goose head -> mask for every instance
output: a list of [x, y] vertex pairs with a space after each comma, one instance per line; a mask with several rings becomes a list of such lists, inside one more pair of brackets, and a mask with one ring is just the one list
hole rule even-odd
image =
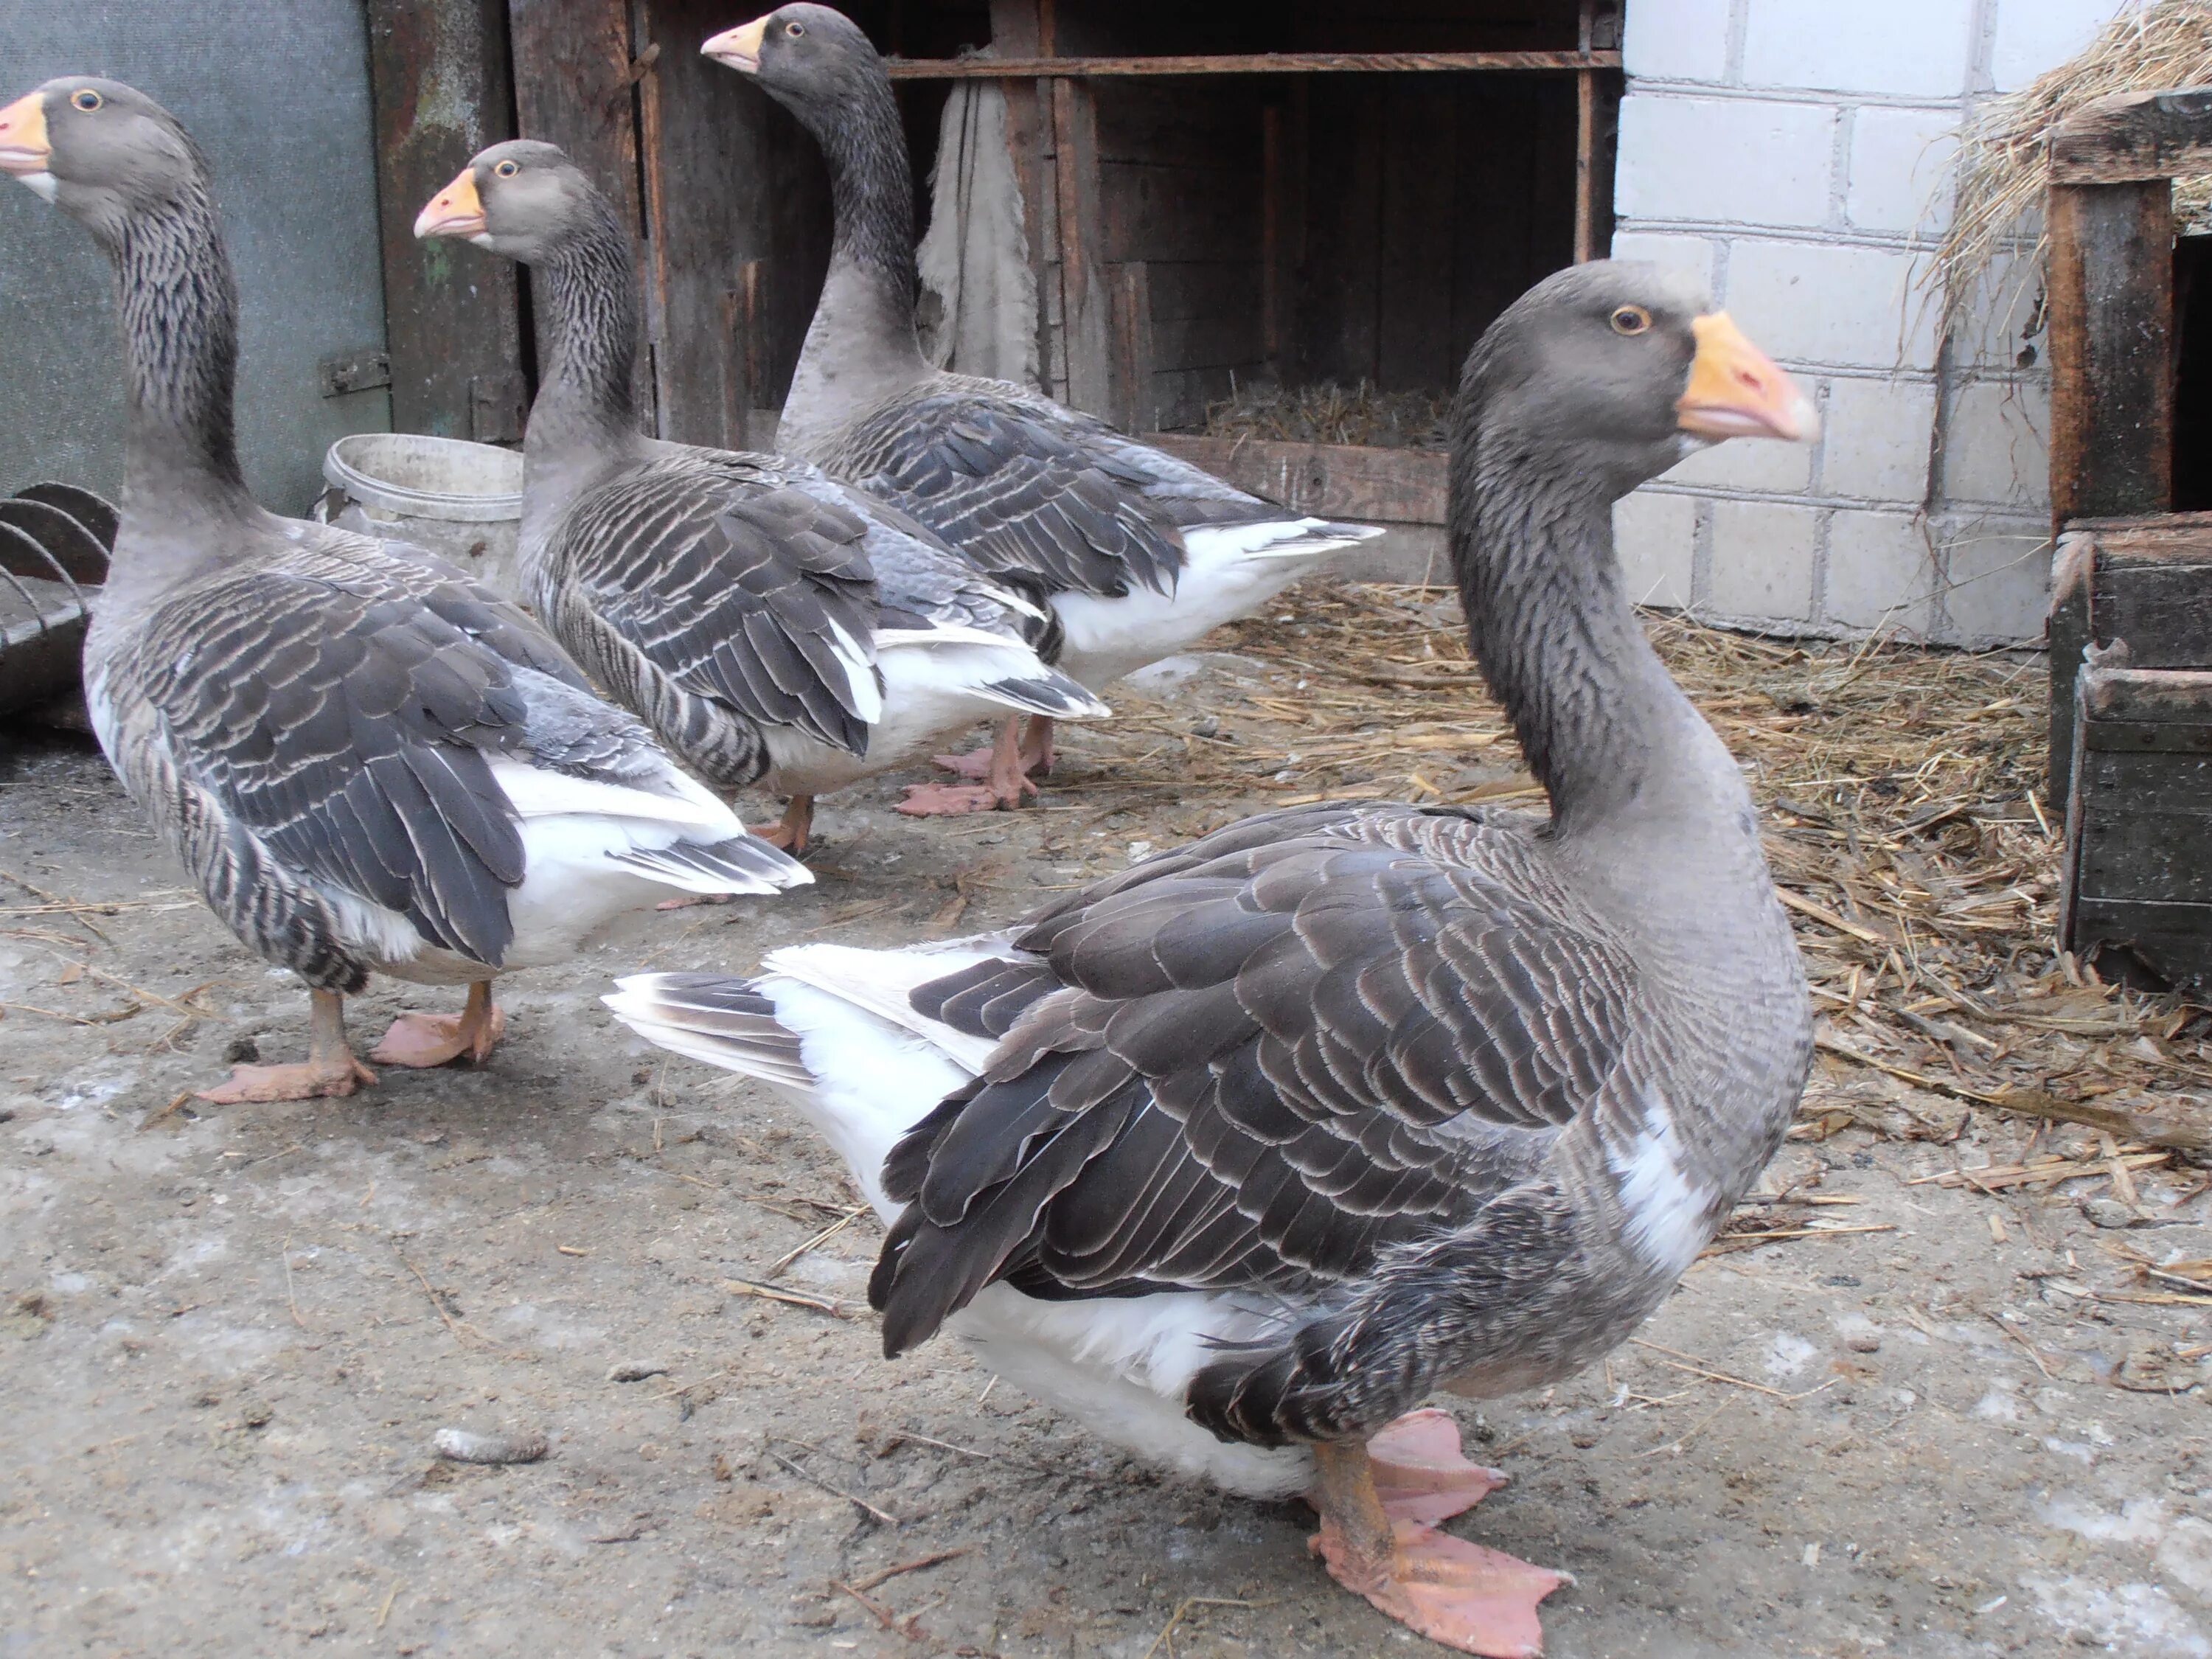
[[173, 204], [204, 189], [204, 167], [195, 146], [173, 116], [149, 97], [125, 84], [98, 76], [59, 76], [0, 109], [0, 171], [12, 175], [112, 244], [132, 217]]
[[1697, 449], [1738, 435], [1809, 442], [1818, 433], [1818, 418], [1809, 400], [1783, 370], [1745, 336], [1696, 280], [1642, 261], [1595, 261], [1559, 271], [1535, 285], [1499, 316], [1469, 358], [1457, 417], [1462, 441], [1474, 450], [1501, 443], [1513, 454], [1554, 454], [1618, 496], [1657, 476]]
[[836, 110], [848, 107], [883, 77], [876, 48], [856, 23], [835, 9], [800, 0], [712, 37], [702, 46], [702, 54], [757, 81], [762, 88], [813, 126]]
[[530, 139], [496, 143], [478, 153], [422, 210], [413, 228], [417, 239], [458, 238], [527, 264], [548, 264], [602, 211], [599, 191], [564, 152], [552, 144]]

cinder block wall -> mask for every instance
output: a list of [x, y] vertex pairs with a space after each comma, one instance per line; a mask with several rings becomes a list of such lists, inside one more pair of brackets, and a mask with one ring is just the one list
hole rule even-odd
[[1824, 414], [1825, 435], [1811, 448], [1739, 441], [1694, 457], [1622, 503], [1617, 522], [1624, 563], [1640, 598], [1716, 618], [1821, 635], [1884, 630], [1978, 646], [2039, 637], [2047, 592], [2047, 374], [2032, 269], [2000, 271], [1979, 313], [1948, 338], [1938, 337], [1938, 303], [1917, 281], [1948, 221], [1942, 186], [1960, 123], [1977, 100], [2017, 88], [2073, 55], [2122, 7], [2113, 0], [1627, 0], [1613, 253], [1695, 270], [1748, 332], [1811, 389]]

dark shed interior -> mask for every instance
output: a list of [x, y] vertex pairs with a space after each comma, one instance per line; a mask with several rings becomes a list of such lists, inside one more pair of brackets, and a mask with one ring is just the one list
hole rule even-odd
[[[1471, 343], [1502, 306], [1543, 273], [1603, 250], [1609, 237], [1613, 133], [1619, 93], [1619, 0], [1382, 0], [1364, 9], [1310, 0], [1192, 7], [1162, 0], [855, 0], [848, 9], [893, 60], [916, 176], [918, 225], [927, 222], [940, 117], [957, 81], [980, 74], [1000, 80], [1039, 299], [1039, 361], [1049, 391], [1136, 430], [1198, 428], [1232, 388], [1322, 383], [1445, 392]], [[415, 210], [477, 147], [512, 131], [560, 143], [615, 191], [638, 226], [653, 350], [645, 409], [664, 436], [729, 446], [765, 442], [792, 374], [828, 256], [828, 185], [811, 141], [757, 89], [697, 55], [700, 41], [744, 15], [726, 0], [371, 0], [397, 424], [498, 441], [516, 435], [532, 369], [526, 286], [465, 250], [426, 252], [406, 233]], [[459, 125], [425, 112], [469, 108]], [[962, 56], [988, 46], [997, 64]]]

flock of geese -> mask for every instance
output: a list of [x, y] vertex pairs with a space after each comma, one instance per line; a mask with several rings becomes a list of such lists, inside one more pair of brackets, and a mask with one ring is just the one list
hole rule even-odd
[[[1565, 1579], [1440, 1530], [1504, 1477], [1466, 1461], [1433, 1390], [1492, 1396], [1560, 1380], [1618, 1345], [1656, 1307], [1755, 1179], [1790, 1120], [1811, 1053], [1804, 980], [1737, 766], [1646, 644], [1612, 552], [1612, 504], [1698, 447], [1731, 436], [1809, 437], [1808, 403], [1693, 283], [1643, 264], [1597, 262], [1557, 273], [1506, 309], [1467, 360], [1452, 419], [1450, 546], [1474, 650], [1550, 799], [1547, 818], [1402, 805], [1319, 805], [1251, 818], [1072, 893], [1002, 932], [884, 951], [823, 942], [773, 951], [755, 975], [640, 975], [605, 1001], [653, 1042], [766, 1083], [794, 1102], [847, 1163], [888, 1230], [870, 1288], [889, 1355], [951, 1330], [985, 1365], [1143, 1457], [1255, 1497], [1305, 1496], [1322, 1518], [1315, 1546], [1338, 1581], [1437, 1643], [1480, 1655], [1537, 1652], [1537, 1602]], [[342, 1001], [375, 973], [469, 988], [461, 1013], [404, 1015], [369, 1058], [409, 1066], [487, 1056], [500, 1035], [495, 977], [571, 956], [615, 914], [662, 900], [767, 896], [800, 883], [813, 796], [913, 760], [983, 715], [1006, 721], [965, 781], [911, 791], [921, 813], [1018, 805], [1060, 720], [1103, 718], [1102, 687], [1259, 605], [1366, 530], [1288, 514], [1022, 387], [935, 371], [916, 347], [910, 178], [888, 76], [861, 31], [828, 7], [792, 3], [704, 46], [791, 110], [822, 144], [835, 190], [835, 251], [781, 426], [786, 454], [732, 453], [641, 437], [629, 397], [638, 331], [629, 238], [592, 181], [547, 143], [490, 147], [422, 210], [418, 235], [459, 238], [532, 266], [553, 345], [527, 431], [523, 558], [533, 615], [421, 550], [268, 513], [246, 492], [233, 441], [237, 299], [201, 152], [158, 104], [113, 81], [64, 76], [0, 111], [0, 166], [85, 227], [115, 265], [129, 387], [125, 514], [85, 650], [87, 697], [114, 769], [237, 937], [311, 989], [308, 1059], [240, 1068], [206, 1097], [233, 1103], [344, 1095], [374, 1079], [348, 1042]], [[781, 823], [749, 833], [725, 797], [762, 781], [793, 799]]]

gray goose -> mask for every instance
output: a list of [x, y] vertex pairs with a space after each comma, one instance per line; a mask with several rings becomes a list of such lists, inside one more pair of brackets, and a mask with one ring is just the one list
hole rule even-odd
[[305, 980], [313, 997], [311, 1055], [304, 1064], [244, 1066], [203, 1097], [222, 1103], [346, 1095], [374, 1076], [355, 1058], [343, 1029], [343, 995], [362, 990], [372, 971], [471, 988], [461, 1016], [406, 1015], [370, 1058], [407, 1066], [487, 1056], [502, 1024], [489, 986], [501, 971], [565, 958], [602, 922], [668, 892], [765, 893], [811, 879], [802, 866], [747, 835], [729, 809], [672, 763], [635, 719], [599, 701], [559, 647], [520, 611], [428, 553], [265, 513], [246, 493], [234, 444], [236, 295], [202, 155], [175, 118], [142, 94], [110, 80], [64, 76], [0, 110], [0, 166], [85, 225], [115, 264], [129, 379], [125, 488], [112, 566], [83, 648], [87, 696], [101, 746], [130, 794], [184, 862], [216, 915], [251, 948]]
[[[923, 358], [915, 329], [915, 273], [910, 171], [888, 74], [859, 27], [829, 6], [793, 3], [707, 41], [704, 54], [750, 77], [808, 128], [829, 161], [835, 223], [830, 264], [782, 415], [781, 445], [911, 512], [990, 575], [1019, 586], [1053, 611], [1059, 638], [1044, 641], [1054, 661], [1094, 691], [1137, 668], [1185, 650], [1215, 627], [1255, 611], [1332, 553], [1382, 532], [1290, 513], [1013, 383], [939, 372]], [[1011, 724], [990, 753], [961, 757], [958, 770], [994, 779], [1000, 793], [1018, 792], [1018, 778], [1051, 764], [1051, 723], [1034, 718], [1018, 752]]]
[[[555, 145], [518, 140], [487, 148], [422, 210], [417, 236], [459, 237], [532, 266], [553, 346], [526, 432], [522, 562], [538, 611], [595, 678], [714, 784], [730, 790], [762, 778], [793, 799], [781, 823], [757, 832], [796, 851], [807, 844], [815, 795], [906, 763], [985, 714], [1009, 709], [1053, 718], [1096, 718], [1109, 712], [1080, 685], [1040, 660], [1022, 629], [1046, 620], [1038, 607], [981, 574], [912, 519], [799, 459], [672, 444], [639, 434], [630, 392], [638, 328], [630, 243], [605, 194]], [[901, 811], [945, 814], [1013, 804], [987, 790], [910, 787]]]
[[1309, 806], [1252, 818], [1064, 898], [1005, 933], [885, 951], [816, 944], [773, 952], [758, 978], [641, 975], [607, 999], [621, 1018], [661, 1045], [768, 1081], [795, 1101], [849, 1164], [890, 1229], [869, 1289], [892, 1356], [946, 1328], [965, 1337], [984, 1364], [1145, 1456], [1255, 1496], [1306, 1492], [1322, 1518], [1316, 1546], [1340, 1581], [1438, 1642], [1492, 1656], [1537, 1651], [1536, 1602], [1561, 1580], [1434, 1529], [1504, 1478], [1462, 1462], [1449, 1419], [1417, 1408], [1435, 1389], [1489, 1397], [1559, 1381], [1619, 1345], [1657, 1307], [1766, 1164], [1794, 1114], [1812, 1048], [1804, 976], [1735, 763], [1661, 665], [1625, 595], [1610, 538], [1613, 502], [1702, 442], [1735, 433], [1805, 437], [1812, 418], [1802, 395], [1692, 284], [1644, 264], [1584, 264], [1543, 281], [1501, 315], [1467, 361], [1454, 415], [1449, 536], [1473, 649], [1551, 800], [1549, 819], [1401, 805]]

